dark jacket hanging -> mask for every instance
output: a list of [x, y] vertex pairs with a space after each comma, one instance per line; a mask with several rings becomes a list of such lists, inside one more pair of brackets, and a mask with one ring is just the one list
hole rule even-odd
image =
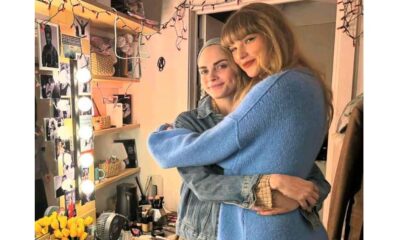
[[363, 102], [361, 99], [351, 112], [349, 123], [346, 131], [333, 185], [331, 198], [330, 213], [327, 230], [330, 239], [334, 240], [341, 239], [343, 226], [344, 224], [344, 239], [349, 239], [353, 240], [363, 239]]

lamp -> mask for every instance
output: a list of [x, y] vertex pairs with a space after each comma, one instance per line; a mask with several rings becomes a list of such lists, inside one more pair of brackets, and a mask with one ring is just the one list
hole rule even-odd
[[79, 137], [82, 139], [86, 139], [86, 140], [92, 137], [93, 131], [91, 127], [87, 126], [82, 126], [79, 130]]
[[88, 196], [94, 191], [94, 183], [92, 181], [88, 180], [84, 180], [83, 182], [82, 180], [81, 186], [82, 192]]
[[90, 153], [85, 153], [80, 156], [80, 164], [82, 168], [88, 168], [92, 165], [94, 158], [93, 160], [93, 155]]
[[78, 106], [79, 110], [83, 111], [84, 112], [90, 110], [92, 107], [92, 100], [88, 97], [82, 97], [80, 98], [79, 98], [78, 102]]
[[[88, 68], [89, 63], [83, 54], [81, 54], [78, 60], [79, 60], [83, 57], [86, 62], [86, 64], [77, 70], [76, 77], [77, 80], [81, 83], [86, 83], [90, 81], [92, 77], [90, 72]], [[79, 67], [79, 64], [78, 65]]]

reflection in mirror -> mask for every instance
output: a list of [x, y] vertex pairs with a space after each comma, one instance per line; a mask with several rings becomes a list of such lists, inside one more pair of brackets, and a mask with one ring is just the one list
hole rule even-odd
[[44, 87], [41, 83], [38, 71], [35, 75], [35, 220], [42, 217], [47, 207], [54, 205], [59, 206], [59, 201], [55, 195], [55, 184], [54, 177], [58, 175], [57, 167], [57, 163], [55, 160], [56, 150], [54, 142], [57, 130], [61, 124], [58, 119], [52, 117], [51, 98], [47, 99], [41, 98], [41, 93]]

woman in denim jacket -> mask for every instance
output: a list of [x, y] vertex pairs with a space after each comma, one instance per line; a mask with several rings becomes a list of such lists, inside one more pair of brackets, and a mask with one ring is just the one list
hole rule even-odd
[[[309, 175], [308, 179], [314, 182], [319, 189], [320, 197], [316, 196], [313, 184], [300, 178], [284, 175], [275, 174], [262, 176], [258, 175], [248, 176], [223, 176], [223, 169], [216, 165], [200, 167], [191, 167], [177, 168], [183, 179], [181, 191], [181, 198], [178, 212], [179, 218], [177, 225], [177, 233], [182, 239], [211, 240], [216, 239], [218, 214], [221, 201], [244, 208], [250, 208], [255, 205], [269, 209], [265, 214], [278, 214], [287, 212], [298, 207], [298, 203], [284, 196], [279, 192], [273, 190], [274, 206], [272, 207], [272, 201], [268, 201], [272, 194], [267, 189], [259, 187], [264, 180], [269, 178], [274, 188], [281, 190], [298, 201], [304, 208], [312, 211], [301, 210], [311, 226], [318, 227], [320, 223], [317, 212], [321, 206], [330, 189], [330, 185], [325, 180], [319, 168], [315, 165]], [[246, 79], [234, 63], [231, 54], [225, 49], [220, 46], [220, 40], [216, 38], [208, 41], [200, 51], [198, 59], [203, 88], [207, 94], [200, 102], [198, 108], [184, 113], [180, 114], [174, 124], [176, 128], [185, 128], [200, 133], [216, 125], [229, 112], [233, 105], [233, 97], [237, 87], [243, 86]], [[207, 78], [211, 80], [216, 87], [210, 88], [205, 87]], [[262, 191], [267, 191], [267, 196], [262, 196]], [[309, 198], [309, 204], [305, 198]], [[316, 206], [312, 208], [307, 205]], [[278, 185], [280, 188], [274, 187]]]
[[[323, 84], [304, 59], [297, 48], [292, 31], [279, 11], [266, 4], [250, 4], [233, 15], [224, 27], [223, 34], [233, 54], [235, 61], [252, 79], [238, 96], [241, 103], [238, 107], [215, 127], [200, 134], [184, 129], [176, 129], [154, 133], [149, 137], [149, 148], [162, 167], [175, 167], [198, 166], [217, 163], [224, 168], [225, 175], [247, 175], [265, 173], [281, 173], [306, 178], [312, 168], [314, 160], [323, 141], [331, 114], [330, 93], [323, 88]], [[312, 228], [298, 210], [275, 216], [260, 216], [251, 211], [232, 205], [222, 204], [218, 224], [218, 239], [327, 239], [326, 233], [322, 226]], [[206, 87], [219, 87], [209, 83]], [[161, 130], [167, 127], [162, 125]]]

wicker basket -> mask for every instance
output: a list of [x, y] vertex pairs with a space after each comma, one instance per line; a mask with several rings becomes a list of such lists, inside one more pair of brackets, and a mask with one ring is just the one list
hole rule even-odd
[[113, 159], [111, 158], [110, 160], [103, 162], [99, 163], [99, 168], [105, 171], [105, 177], [107, 178], [119, 175], [121, 172], [122, 171], [121, 160], [117, 159]]
[[92, 52], [91, 55], [91, 71], [93, 75], [108, 76], [113, 76], [115, 71], [114, 66], [116, 62], [116, 60], [115, 56], [108, 56], [97, 53]]

